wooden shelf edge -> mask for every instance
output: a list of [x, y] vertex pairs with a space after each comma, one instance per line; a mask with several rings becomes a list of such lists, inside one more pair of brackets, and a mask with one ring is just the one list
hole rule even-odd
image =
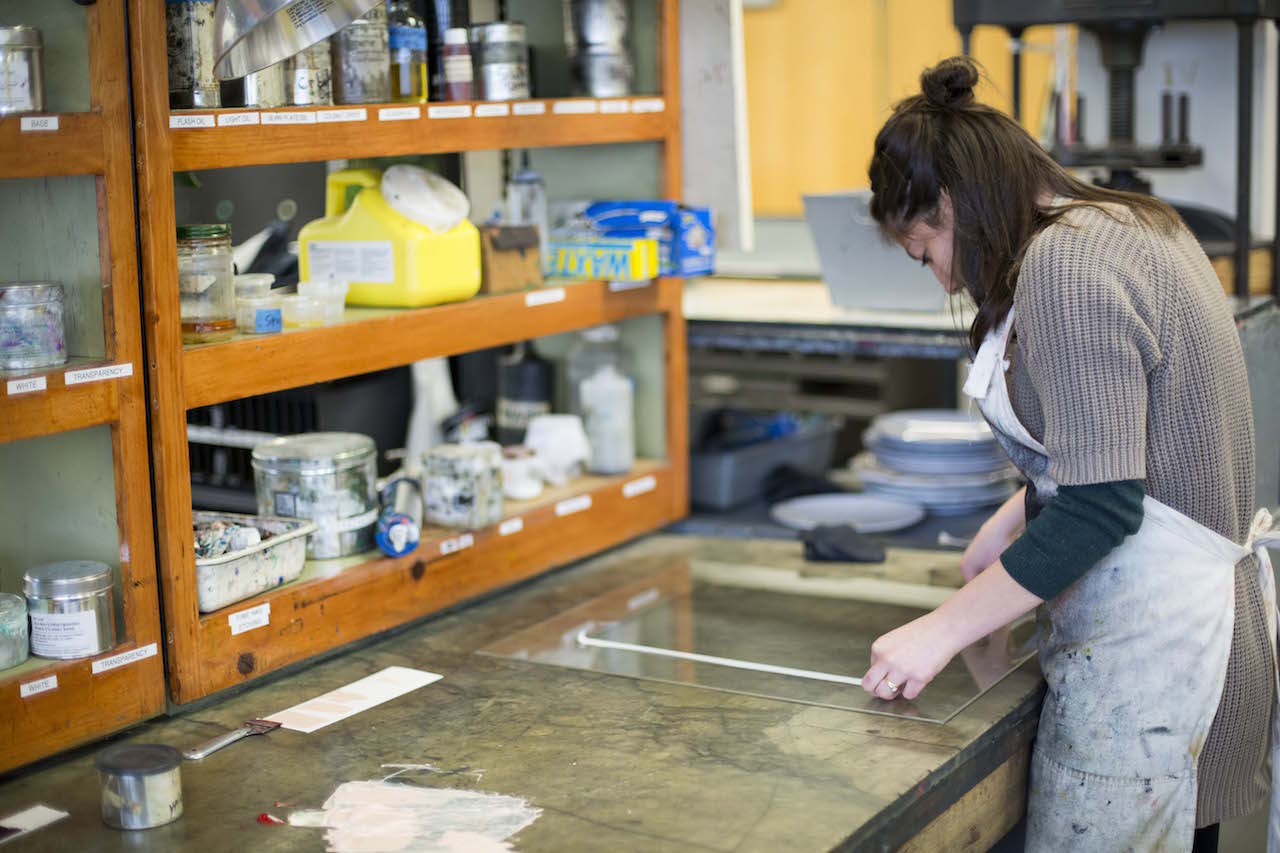
[[[176, 702], [185, 703], [246, 682], [293, 663], [404, 624], [649, 533], [674, 520], [671, 513], [674, 476], [672, 463], [652, 463], [564, 500], [542, 505], [523, 513], [521, 530], [504, 536], [497, 526], [469, 533], [474, 542], [458, 550], [428, 542], [404, 558], [375, 560], [329, 579], [298, 585], [286, 585], [201, 619], [196, 647], [200, 685], [186, 682], [170, 686]], [[265, 603], [270, 605], [269, 624], [232, 636], [230, 615]], [[567, 501], [580, 500], [583, 494], [590, 497], [589, 507], [562, 515]]]
[[[0, 443], [8, 442], [112, 423], [119, 419], [118, 379], [109, 379], [66, 385], [66, 374], [111, 366], [102, 362], [94, 361], [69, 365], [50, 370], [18, 374], [0, 373]], [[25, 390], [40, 382], [45, 386], [30, 390]]]
[[[253, 338], [239, 338], [228, 343], [185, 350], [183, 365], [187, 409], [403, 366], [421, 359], [458, 354], [645, 315], [680, 311], [682, 285], [679, 279], [660, 279], [647, 286], [613, 293], [608, 282], [571, 282], [536, 291], [473, 299], [430, 308], [414, 309], [338, 325]], [[530, 305], [526, 296], [546, 293], [556, 287], [564, 287], [561, 301]]]
[[[170, 134], [173, 171], [180, 171], [327, 160], [446, 153], [481, 150], [658, 141], [667, 138], [672, 119], [662, 96], [632, 96], [620, 99], [534, 99], [528, 102], [395, 104], [350, 105], [262, 110], [194, 110], [170, 114]], [[523, 103], [542, 104], [543, 114], [515, 115]], [[421, 117], [392, 120], [380, 118], [388, 111], [400, 116], [416, 108]], [[267, 116], [292, 119], [303, 123], [264, 124]], [[512, 112], [504, 116], [483, 116], [483, 111], [505, 108]], [[627, 112], [607, 112], [608, 105], [626, 106]], [[579, 110], [594, 106], [596, 112], [555, 112], [559, 110]], [[466, 117], [456, 117], [460, 111], [467, 111]]]
[[[102, 116], [95, 112], [18, 115], [0, 118], [0, 179], [103, 174], [105, 163]], [[26, 124], [56, 122], [57, 130], [23, 130], [24, 120]]]

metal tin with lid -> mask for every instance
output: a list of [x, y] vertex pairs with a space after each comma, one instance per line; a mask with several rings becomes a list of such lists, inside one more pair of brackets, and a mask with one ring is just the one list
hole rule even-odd
[[476, 72], [479, 99], [491, 101], [511, 100], [529, 98], [531, 93], [525, 25], [515, 22], [492, 22], [472, 26], [470, 30], [473, 47], [472, 54]]
[[0, 369], [20, 370], [62, 365], [67, 359], [65, 332], [65, 293], [61, 284], [50, 282], [14, 282], [0, 285]]
[[37, 656], [58, 659], [72, 659], [92, 656], [110, 650], [116, 643], [113, 596], [114, 582], [111, 566], [96, 561], [77, 560], [44, 564], [31, 568], [24, 574], [23, 585], [29, 611], [31, 652]]
[[28, 611], [25, 599], [19, 596], [7, 593], [0, 593], [0, 671], [22, 663], [29, 657]]
[[0, 116], [45, 111], [45, 91], [43, 69], [43, 46], [41, 33], [37, 28], [28, 26], [0, 27]]
[[170, 823], [182, 816], [183, 810], [180, 769], [182, 758], [178, 750], [168, 745], [127, 743], [109, 747], [98, 754], [94, 761], [101, 784], [101, 813], [104, 823], [114, 828], [126, 830], [148, 829]]
[[255, 447], [252, 456], [259, 515], [311, 519], [319, 528], [308, 540], [307, 553], [312, 559], [328, 559], [367, 551], [374, 547], [374, 530], [378, 513], [376, 493], [376, 446], [370, 437], [356, 433], [318, 432], [275, 439]]

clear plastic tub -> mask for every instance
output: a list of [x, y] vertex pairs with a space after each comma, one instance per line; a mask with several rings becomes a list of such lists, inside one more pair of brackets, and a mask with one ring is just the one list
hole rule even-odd
[[237, 296], [236, 317], [237, 329], [240, 333], [257, 335], [279, 333], [283, 328], [282, 300], [280, 296], [266, 295], [262, 296]]
[[324, 304], [310, 297], [298, 294], [284, 296], [281, 298], [282, 316], [284, 328], [289, 329], [315, 328], [323, 325], [324, 319]]
[[237, 300], [248, 297], [261, 297], [270, 295], [275, 279], [275, 275], [263, 273], [250, 273], [235, 276], [234, 280], [235, 294]]
[[322, 325], [335, 325], [343, 322], [346, 296], [350, 287], [347, 282], [331, 281], [300, 281], [297, 286], [298, 294], [315, 300], [322, 304]]

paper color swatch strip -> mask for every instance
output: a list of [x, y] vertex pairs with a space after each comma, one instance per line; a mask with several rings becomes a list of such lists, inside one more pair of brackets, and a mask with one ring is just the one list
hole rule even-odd
[[440, 680], [443, 675], [401, 667], [392, 666], [338, 689], [266, 717], [269, 721], [280, 722], [283, 728], [304, 733], [310, 733], [358, 713]]

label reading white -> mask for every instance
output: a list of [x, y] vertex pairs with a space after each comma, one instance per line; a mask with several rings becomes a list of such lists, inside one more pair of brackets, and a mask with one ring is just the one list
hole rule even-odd
[[627, 603], [627, 607], [630, 612], [646, 606], [658, 600], [660, 595], [658, 588], [651, 588], [630, 598]]
[[317, 122], [322, 123], [357, 122], [366, 121], [368, 116], [366, 108], [355, 108], [353, 109], [334, 109], [318, 110], [317, 115]]
[[304, 111], [302, 112], [261, 112], [261, 125], [297, 125], [316, 124], [316, 112]]
[[96, 675], [155, 656], [158, 652], [158, 648], [156, 642], [149, 645], [93, 662], [91, 671]]
[[636, 290], [650, 287], [653, 283], [653, 279], [628, 281], [609, 281], [609, 291], [615, 293]]
[[215, 128], [215, 116], [211, 114], [198, 114], [194, 115], [178, 114], [180, 115], [170, 115], [169, 124], [170, 129]]
[[50, 116], [26, 116], [21, 118], [20, 125], [21, 132], [40, 132], [57, 131], [59, 128], [59, 117], [55, 115]]
[[545, 102], [537, 101], [531, 101], [527, 102], [519, 102], [512, 105], [513, 115], [520, 116], [545, 115], [546, 111], [546, 106]]
[[118, 364], [72, 371], [67, 371], [64, 375], [64, 383], [68, 386], [132, 376], [133, 372], [133, 363]]
[[504, 520], [499, 526], [499, 535], [505, 537], [520, 532], [524, 529], [524, 524], [522, 516]]
[[594, 114], [599, 112], [599, 103], [595, 100], [562, 100], [554, 102], [553, 111], [556, 114]]
[[56, 675], [51, 675], [44, 678], [20, 684], [20, 697], [25, 698], [57, 689], [58, 684]]
[[29, 378], [10, 380], [7, 383], [7, 394], [13, 395], [43, 391], [47, 389], [47, 378], [44, 376], [38, 376]]
[[527, 293], [525, 299], [527, 307], [536, 307], [565, 301], [566, 293], [564, 287], [556, 287], [537, 290]]
[[90, 656], [98, 651], [98, 626], [96, 612], [92, 610], [63, 613], [40, 613], [33, 610], [29, 614], [31, 622], [30, 644], [32, 653], [42, 657], [69, 658]]
[[471, 106], [468, 104], [461, 104], [457, 105], [428, 106], [428, 119], [446, 119], [469, 118], [472, 114]]
[[221, 127], [244, 126], [255, 126], [260, 124], [260, 117], [258, 112], [236, 112], [232, 113], [219, 114], [217, 117], [217, 125]]
[[654, 491], [656, 487], [656, 479], [653, 475], [648, 475], [624, 484], [622, 491], [624, 497], [629, 499]]
[[228, 615], [228, 621], [232, 637], [253, 629], [267, 626], [270, 621], [270, 603], [266, 602], [258, 606], [234, 613]]
[[498, 117], [510, 116], [510, 106], [506, 103], [486, 103], [476, 105], [474, 114], [477, 118]]
[[665, 101], [660, 98], [648, 98], [644, 99], [633, 99], [631, 107], [633, 113], [655, 113], [665, 111]]
[[378, 112], [379, 121], [392, 121], [415, 120], [421, 119], [421, 108], [416, 106], [409, 107], [380, 108]]
[[303, 247], [308, 259], [308, 275], [311, 280], [331, 280], [351, 282], [392, 284], [395, 280], [393, 245], [391, 241], [312, 241]]
[[556, 504], [555, 511], [557, 516], [565, 516], [581, 512], [590, 509], [592, 505], [592, 499], [590, 495], [581, 495], [576, 497], [564, 500]]
[[443, 541], [440, 545], [440, 553], [445, 556], [452, 554], [471, 547], [474, 545], [474, 536], [469, 533], [454, 538]]
[[625, 99], [600, 100], [600, 113], [605, 114], [622, 114], [629, 113], [631, 109], [631, 102]]

